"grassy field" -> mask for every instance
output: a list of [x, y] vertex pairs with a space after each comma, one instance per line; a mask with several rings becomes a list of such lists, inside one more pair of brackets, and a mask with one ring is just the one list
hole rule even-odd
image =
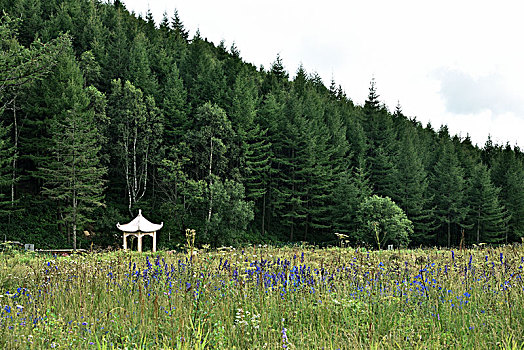
[[285, 248], [256, 247], [201, 251], [189, 261], [187, 254], [118, 252], [60, 257], [41, 256], [11, 252], [0, 254], [0, 348], [24, 349], [60, 348], [89, 349], [276, 349], [429, 348], [522, 349], [524, 329], [524, 284], [522, 278], [524, 247], [487, 248], [470, 250], [410, 250], [371, 252], [346, 248], [317, 249], [309, 247]]

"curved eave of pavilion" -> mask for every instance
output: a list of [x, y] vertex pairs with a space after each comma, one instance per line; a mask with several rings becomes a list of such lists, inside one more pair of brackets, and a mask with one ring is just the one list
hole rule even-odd
[[139, 232], [144, 233], [150, 233], [155, 232], [159, 230], [163, 227], [163, 223], [159, 224], [154, 224], [144, 227], [144, 225], [138, 226], [125, 224], [121, 226], [118, 222], [117, 227], [117, 228], [124, 232], [131, 233], [135, 233]]
[[131, 233], [141, 232], [142, 233], [150, 233], [155, 232], [159, 230], [163, 227], [163, 222], [160, 224], [156, 224], [152, 223], [148, 220], [142, 216], [141, 210], [139, 210], [138, 216], [130, 222], [126, 224], [122, 224], [118, 223], [116, 225], [118, 229], [124, 232]]

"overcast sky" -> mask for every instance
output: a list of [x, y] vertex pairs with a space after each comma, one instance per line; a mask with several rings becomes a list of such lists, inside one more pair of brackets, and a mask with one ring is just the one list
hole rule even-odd
[[175, 7], [192, 38], [198, 28], [202, 36], [217, 44], [223, 39], [229, 48], [234, 41], [245, 61], [268, 68], [279, 53], [287, 70], [292, 78], [301, 62], [308, 72], [317, 72], [328, 87], [333, 76], [355, 103], [363, 104], [368, 92], [370, 80], [375, 77], [379, 97], [392, 112], [399, 101], [405, 115], [415, 117], [425, 125], [429, 120], [435, 129], [446, 123], [452, 134], [470, 135], [473, 141], [483, 147], [489, 133], [495, 142], [524, 146], [524, 22], [522, 18], [524, 2], [509, 0], [442, 0], [436, 1], [414, 0], [337, 1], [258, 0], [123, 0], [128, 10], [144, 15], [149, 7], [158, 24], [165, 10], [171, 18]]

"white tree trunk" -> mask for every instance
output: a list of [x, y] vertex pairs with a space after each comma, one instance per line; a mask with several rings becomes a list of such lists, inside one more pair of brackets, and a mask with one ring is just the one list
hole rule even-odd
[[209, 169], [209, 185], [210, 197], [208, 213], [207, 221], [209, 224], [212, 215], [213, 195], [212, 187], [213, 183], [212, 176], [212, 170], [213, 150], [213, 139], [211, 136], [210, 144], [210, 148]]
[[[12, 164], [12, 171], [11, 194], [11, 206], [12, 210], [14, 209], [15, 193], [16, 171], [18, 152], [18, 139], [19, 135], [18, 126], [18, 122], [16, 112], [16, 97], [13, 101], [13, 116], [14, 138], [14, 152]], [[11, 224], [11, 219], [12, 211], [10, 211], [8, 220]]]
[[[76, 159], [75, 146], [73, 153], [72, 170], [72, 186], [73, 194], [72, 192], [73, 216], [73, 221], [72, 219], [73, 227], [73, 247], [75, 251], [77, 248], [77, 202], [76, 179]], [[74, 146], [76, 143], [76, 126], [74, 121], [73, 123], [73, 138], [72, 142]]]

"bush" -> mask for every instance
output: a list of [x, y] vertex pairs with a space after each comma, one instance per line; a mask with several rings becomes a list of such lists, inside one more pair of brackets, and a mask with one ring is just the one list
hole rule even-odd
[[374, 245], [379, 249], [387, 244], [393, 244], [397, 246], [406, 246], [409, 242], [409, 238], [413, 233], [413, 225], [401, 208], [396, 205], [389, 197], [380, 197], [375, 195], [368, 198], [362, 202], [358, 211], [357, 215], [359, 227], [359, 238], [365, 242]]

